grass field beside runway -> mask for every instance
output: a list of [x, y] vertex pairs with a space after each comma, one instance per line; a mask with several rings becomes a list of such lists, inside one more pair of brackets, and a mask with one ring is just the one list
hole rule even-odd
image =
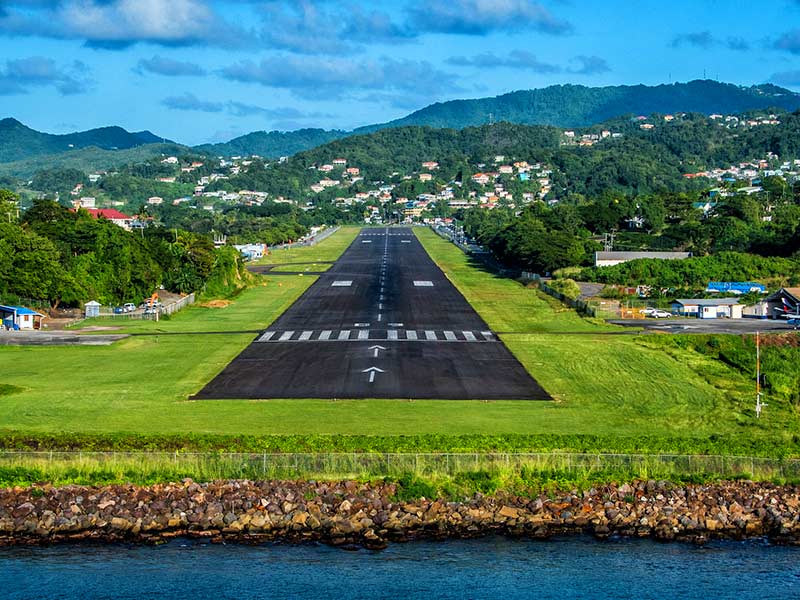
[[[235, 332], [263, 328], [283, 311], [314, 281], [314, 277], [266, 277], [267, 285], [248, 289], [225, 308], [191, 307], [164, 322], [130, 322], [130, 331], [157, 334], [137, 336], [107, 347], [0, 347], [0, 388], [0, 430], [48, 433], [173, 434], [270, 435], [355, 435], [396, 436], [477, 434], [500, 436], [508, 434], [605, 435], [628, 439], [634, 436], [706, 437], [716, 435], [773, 439], [777, 449], [785, 435], [797, 430], [797, 420], [791, 408], [772, 404], [758, 424], [751, 418], [751, 383], [720, 363], [693, 352], [652, 349], [634, 336], [602, 335], [616, 330], [556, 306], [533, 290], [473, 268], [457, 249], [427, 231], [418, 232], [428, 251], [495, 330], [523, 332], [502, 336], [508, 347], [558, 401], [554, 402], [374, 401], [367, 400], [213, 401], [186, 401], [227, 364], [255, 337], [247, 333], [211, 334], [215, 331]], [[585, 331], [584, 335], [550, 335], [565, 331]], [[447, 437], [442, 437], [438, 447], [447, 449]]]
[[289, 263], [309, 263], [335, 261], [353, 241], [361, 228], [354, 226], [342, 226], [333, 234], [313, 246], [295, 246], [275, 249], [261, 259], [251, 264], [258, 265], [281, 265]]

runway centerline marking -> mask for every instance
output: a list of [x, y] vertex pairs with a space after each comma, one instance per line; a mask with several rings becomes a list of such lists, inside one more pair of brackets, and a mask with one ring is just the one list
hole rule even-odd
[[352, 286], [352, 280], [334, 280], [336, 281], [332, 282], [331, 287], [348, 287]]
[[375, 379], [375, 374], [378, 373], [384, 373], [385, 371], [377, 367], [374, 367], [374, 366], [369, 368], [362, 371], [364, 373], [370, 373], [369, 380], [370, 383], [373, 383]]
[[414, 284], [415, 287], [433, 287], [434, 285], [432, 281], [426, 280], [414, 280], [413, 284]]

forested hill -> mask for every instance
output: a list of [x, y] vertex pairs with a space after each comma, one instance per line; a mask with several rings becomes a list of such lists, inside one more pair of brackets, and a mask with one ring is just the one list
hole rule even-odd
[[366, 182], [389, 181], [418, 172], [423, 161], [436, 161], [440, 166], [435, 172], [437, 182], [466, 181], [477, 169], [493, 169], [500, 154], [506, 162], [520, 160], [547, 165], [554, 170], [551, 177], [553, 189], [592, 196], [608, 191], [627, 193], [646, 193], [665, 190], [680, 191], [708, 186], [708, 182], [685, 178], [683, 174], [736, 165], [743, 161], [761, 159], [771, 152], [783, 159], [800, 157], [800, 113], [794, 113], [781, 112], [773, 125], [730, 127], [720, 120], [697, 114], [688, 114], [669, 121], [658, 115], [649, 116], [645, 130], [639, 120], [617, 119], [587, 129], [577, 128], [576, 135], [599, 133], [606, 127], [620, 137], [609, 137], [587, 148], [567, 140], [562, 129], [549, 126], [500, 123], [458, 130], [411, 126], [390, 129], [344, 138], [298, 154], [281, 164], [276, 163], [265, 169], [259, 165], [229, 179], [214, 184], [220, 189], [256, 189], [291, 198], [303, 198], [311, 195], [309, 188], [323, 176], [314, 166], [332, 163], [335, 158], [345, 158], [348, 165], [357, 166]]
[[95, 147], [105, 150], [124, 150], [148, 144], [165, 142], [165, 140], [148, 131], [136, 132], [129, 132], [122, 128], [115, 126], [99, 128], [86, 131], [60, 135], [48, 134], [31, 129], [13, 118], [0, 119], [0, 162], [11, 162], [37, 156], [55, 154], [82, 148]]
[[196, 147], [194, 150], [216, 156], [243, 156], [256, 155], [271, 158], [277, 158], [283, 156], [290, 156], [299, 152], [322, 145], [331, 141], [350, 135], [347, 131], [339, 130], [307, 129], [302, 129], [290, 132], [272, 131], [257, 131], [233, 139], [226, 143], [207, 144]]
[[540, 89], [517, 91], [496, 97], [468, 100], [458, 100], [433, 104], [398, 120], [362, 127], [350, 132], [338, 130], [306, 129], [289, 132], [256, 132], [236, 138], [227, 143], [200, 146], [196, 150], [222, 156], [248, 155], [254, 154], [268, 158], [291, 155], [343, 137], [410, 125], [457, 129], [503, 121], [520, 124], [572, 127], [588, 126], [625, 115], [648, 115], [652, 113], [694, 112], [708, 115], [713, 113], [730, 114], [768, 108], [779, 108], [791, 111], [800, 108], [800, 94], [769, 84], [745, 87], [708, 80], [698, 81], [655, 86], [625, 86], [591, 87], [576, 85], [558, 85]]
[[800, 94], [769, 84], [745, 87], [708, 80], [697, 80], [686, 83], [665, 84], [651, 87], [643, 85], [629, 86], [590, 87], [576, 85], [559, 85], [538, 89], [513, 92], [492, 98], [452, 101], [430, 105], [401, 119], [358, 129], [356, 133], [407, 125], [423, 125], [435, 127], [460, 128], [500, 121], [524, 124], [544, 124], [565, 127], [587, 126], [627, 114], [646, 115], [653, 113], [693, 112], [707, 114], [720, 113], [725, 114], [738, 113], [756, 109], [779, 108], [791, 111], [800, 108]]

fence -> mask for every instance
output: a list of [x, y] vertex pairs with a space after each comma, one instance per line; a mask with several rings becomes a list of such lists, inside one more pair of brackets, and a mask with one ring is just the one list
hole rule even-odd
[[585, 301], [580, 299], [573, 299], [554, 289], [545, 283], [538, 274], [523, 271], [520, 276], [523, 279], [536, 282], [539, 288], [545, 293], [557, 299], [563, 303], [575, 309], [579, 313], [588, 316], [595, 317], [597, 314], [596, 308]]
[[174, 302], [162, 305], [157, 312], [147, 313], [141, 310], [125, 313], [115, 313], [112, 311], [102, 311], [100, 314], [101, 317], [110, 317], [116, 319], [151, 320], [158, 320], [159, 316], [170, 315], [195, 302], [195, 294], [194, 292], [185, 296]]
[[756, 457], [707, 455], [575, 453], [241, 453], [17, 451], [0, 451], [0, 467], [19, 467], [39, 470], [45, 478], [58, 479], [62, 476], [77, 476], [95, 473], [117, 473], [128, 476], [160, 472], [203, 479], [242, 478], [381, 476], [394, 476], [410, 472], [420, 475], [451, 475], [464, 472], [526, 469], [530, 473], [568, 473], [588, 476], [612, 473], [614, 477], [664, 478], [699, 475], [727, 477], [744, 475], [756, 479], [800, 479], [800, 459], [779, 459]]

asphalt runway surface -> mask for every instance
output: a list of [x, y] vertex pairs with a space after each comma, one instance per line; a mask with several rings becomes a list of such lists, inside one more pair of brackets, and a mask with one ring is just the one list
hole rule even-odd
[[410, 228], [363, 229], [336, 264], [326, 272], [282, 315], [193, 398], [200, 399], [257, 399], [290, 398], [352, 399], [367, 398], [430, 399], [494, 399], [545, 400], [552, 399], [528, 373], [432, 261]]

